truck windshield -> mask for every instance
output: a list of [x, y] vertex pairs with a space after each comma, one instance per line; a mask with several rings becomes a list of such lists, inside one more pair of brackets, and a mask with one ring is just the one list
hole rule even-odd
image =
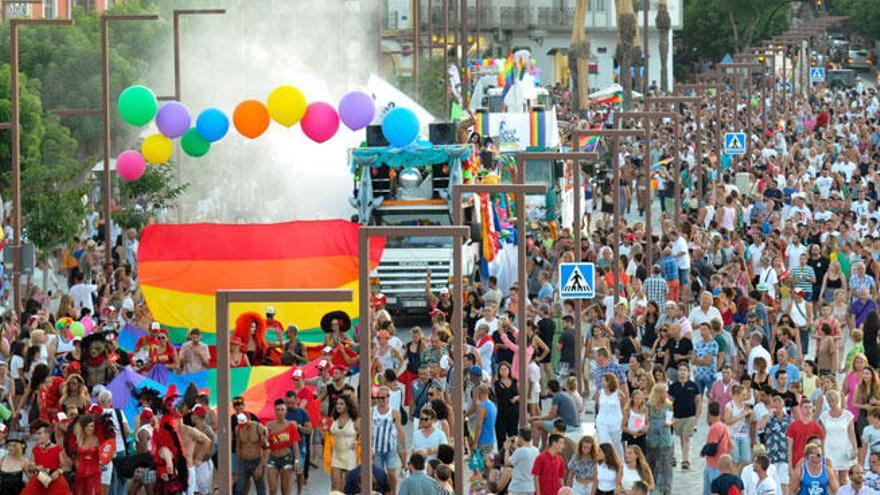
[[553, 180], [553, 169], [552, 162], [548, 160], [540, 161], [535, 161], [529, 160], [526, 169], [526, 182], [529, 184], [543, 184], [551, 187]]
[[452, 248], [452, 242], [451, 238], [437, 237], [406, 237], [404, 238], [388, 238], [386, 244], [386, 248]]
[[[415, 226], [419, 225], [442, 226], [451, 224], [447, 208], [444, 204], [442, 207], [430, 210], [408, 209], [404, 211], [383, 211], [381, 207], [376, 213], [376, 219], [381, 226]], [[386, 245], [391, 248], [436, 247], [451, 247], [451, 239], [439, 237], [413, 237], [409, 238], [389, 238]]]

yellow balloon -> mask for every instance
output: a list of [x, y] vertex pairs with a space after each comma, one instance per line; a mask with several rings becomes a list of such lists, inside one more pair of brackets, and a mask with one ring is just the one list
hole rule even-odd
[[267, 105], [269, 113], [273, 120], [286, 127], [290, 127], [297, 123], [304, 116], [307, 106], [306, 100], [302, 92], [293, 86], [285, 85], [274, 89], [269, 95], [267, 101]]
[[158, 133], [149, 136], [143, 141], [141, 149], [142, 154], [147, 161], [153, 164], [161, 164], [165, 163], [171, 158], [173, 151], [173, 145], [171, 139], [164, 135]]

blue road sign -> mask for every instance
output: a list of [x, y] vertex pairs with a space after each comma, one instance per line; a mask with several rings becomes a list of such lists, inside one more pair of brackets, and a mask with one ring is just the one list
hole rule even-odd
[[591, 299], [595, 297], [595, 268], [593, 263], [561, 263], [559, 269], [559, 289], [561, 298], [587, 299]]
[[747, 146], [746, 134], [743, 132], [729, 132], [725, 133], [724, 148], [724, 153], [731, 156], [734, 155], [745, 155]]
[[810, 67], [810, 81], [813, 83], [823, 83], [825, 80], [825, 67]]

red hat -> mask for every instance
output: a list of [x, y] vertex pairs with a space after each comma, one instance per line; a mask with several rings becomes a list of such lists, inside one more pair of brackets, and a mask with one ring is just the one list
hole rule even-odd
[[374, 309], [378, 309], [384, 307], [387, 303], [387, 296], [381, 293], [372, 293], [370, 297], [370, 307]]
[[239, 346], [243, 345], [243, 343], [241, 339], [237, 336], [233, 336], [230, 341], [230, 345], [239, 345]]
[[192, 413], [198, 416], [205, 417], [206, 417], [208, 413], [207, 408], [200, 404], [198, 404], [193, 408]]
[[203, 388], [198, 391], [198, 395], [204, 395], [208, 397], [210, 397], [210, 389], [208, 388]]
[[96, 415], [100, 415], [104, 413], [104, 410], [102, 406], [96, 403], [94, 403], [89, 406], [88, 410], [88, 414]]
[[141, 413], [140, 415], [140, 419], [142, 423], [145, 423], [151, 421], [155, 416], [153, 412], [150, 408], [144, 408]]
[[348, 370], [347, 366], [343, 365], [335, 365], [337, 366], [333, 366], [331, 370], [331, 374], [333, 374], [337, 371], [341, 371], [344, 375]]
[[319, 369], [324, 369], [330, 367], [330, 363], [326, 360], [321, 360], [317, 363], [316, 367]]

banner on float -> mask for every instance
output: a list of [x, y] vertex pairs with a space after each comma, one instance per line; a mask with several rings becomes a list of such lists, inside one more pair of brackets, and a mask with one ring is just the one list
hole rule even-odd
[[524, 151], [531, 146], [537, 146], [549, 148], [556, 148], [559, 144], [559, 135], [555, 110], [550, 111], [523, 113], [491, 113], [484, 117], [488, 120], [488, 135], [492, 137], [497, 148], [502, 152]]

